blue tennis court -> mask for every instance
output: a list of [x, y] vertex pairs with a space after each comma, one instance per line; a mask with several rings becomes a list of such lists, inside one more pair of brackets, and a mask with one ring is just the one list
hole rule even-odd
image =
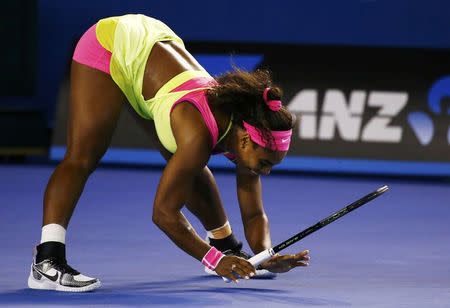
[[[265, 207], [270, 219], [273, 245], [280, 242], [384, 184], [389, 185], [391, 191], [312, 235], [290, 248], [288, 253], [310, 248], [312, 258], [309, 267], [297, 269], [273, 279], [242, 281], [238, 284], [226, 284], [219, 278], [206, 275], [201, 264], [177, 248], [151, 221], [152, 205], [161, 170], [145, 168], [120, 168], [102, 167], [92, 174], [70, 224], [67, 241], [69, 262], [76, 268], [101, 279], [104, 287], [91, 293], [77, 294], [29, 290], [26, 283], [30, 268], [33, 245], [39, 241], [41, 224], [42, 194], [54, 166], [38, 165], [0, 165], [1, 204], [0, 211], [0, 232], [2, 263], [0, 270], [0, 307], [125, 307], [167, 306], [204, 307], [216, 306], [233, 307], [339, 307], [343, 306], [364, 307], [450, 307], [450, 226], [448, 219], [450, 212], [450, 189], [447, 182], [384, 178], [360, 178], [283, 174], [275, 174], [263, 178]], [[232, 227], [239, 238], [244, 239], [235, 192], [235, 182], [233, 173], [215, 172]], [[184, 212], [201, 236], [206, 233], [193, 216]]]
[[[0, 228], [0, 308], [39, 307], [196, 307], [265, 307], [450, 308], [450, 30], [450, 1], [281, 1], [267, 0], [196, 1], [26, 0], [0, 3], [0, 52]], [[260, 253], [249, 262], [287, 247], [264, 268], [274, 271], [292, 270], [270, 278], [240, 279], [239, 283], [226, 283], [219, 277], [206, 274], [203, 264], [223, 275], [250, 275], [254, 268], [237, 257], [250, 250], [244, 235], [243, 220], [252, 247]], [[382, 193], [386, 184], [390, 190], [337, 220], [357, 199]], [[201, 238], [210, 238], [209, 247], [194, 236], [178, 209], [186, 202], [195, 216], [185, 207], [181, 210]], [[228, 217], [224, 216], [210, 172], [202, 169], [208, 159]], [[324, 220], [330, 224], [300, 240], [300, 232], [312, 230]], [[272, 249], [267, 240], [267, 222], [261, 200], [269, 219]], [[259, 177], [275, 167], [271, 175], [262, 177], [262, 198]], [[166, 161], [173, 153], [171, 160], [161, 181]], [[33, 264], [33, 253], [42, 241]]]

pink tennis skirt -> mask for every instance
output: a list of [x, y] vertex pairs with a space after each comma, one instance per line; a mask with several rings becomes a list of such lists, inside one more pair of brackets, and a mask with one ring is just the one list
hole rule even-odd
[[77, 44], [74, 52], [73, 59], [75, 61], [82, 64], [109, 74], [110, 74], [110, 70], [111, 52], [103, 48], [97, 39], [96, 34], [96, 24], [95, 24], [87, 30], [80, 39]]

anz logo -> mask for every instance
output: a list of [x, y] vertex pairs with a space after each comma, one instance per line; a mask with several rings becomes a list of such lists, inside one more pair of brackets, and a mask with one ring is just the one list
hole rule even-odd
[[[301, 119], [299, 125], [299, 137], [302, 139], [311, 139], [330, 140], [334, 139], [337, 132], [342, 139], [346, 141], [387, 142], [396, 143], [400, 141], [402, 137], [402, 128], [391, 124], [392, 120], [406, 105], [408, 98], [408, 94], [404, 92], [384, 92], [376, 91], [368, 92], [359, 90], [355, 90], [351, 92], [348, 100], [342, 91], [335, 89], [330, 89], [325, 92], [321, 113], [317, 113], [319, 104], [318, 97], [318, 91], [306, 89], [298, 92], [289, 104], [289, 110], [295, 113], [301, 113]], [[371, 119], [363, 126], [363, 116], [366, 105], [370, 107], [375, 107], [379, 108], [378, 114]]]
[[[312, 89], [304, 89], [296, 94], [289, 103], [288, 108], [291, 112], [301, 114], [298, 135], [300, 139], [313, 140], [333, 140], [338, 134], [342, 140], [350, 142], [400, 143], [402, 141], [403, 129], [397, 120], [394, 125], [394, 120], [406, 106], [408, 101], [408, 92], [354, 90], [347, 96], [339, 89], [329, 89], [324, 93], [322, 107], [319, 113], [319, 91]], [[431, 116], [425, 111], [410, 112], [407, 117], [408, 124], [412, 129], [421, 145], [428, 145], [434, 137], [434, 124]], [[433, 115], [439, 116], [443, 114], [450, 115], [450, 107], [446, 110], [442, 110], [442, 101], [446, 98], [450, 98], [450, 76], [435, 82], [430, 89], [428, 96], [428, 107]], [[367, 120], [367, 115], [363, 122], [363, 116], [367, 107], [378, 111]], [[450, 126], [447, 138], [450, 145]]]

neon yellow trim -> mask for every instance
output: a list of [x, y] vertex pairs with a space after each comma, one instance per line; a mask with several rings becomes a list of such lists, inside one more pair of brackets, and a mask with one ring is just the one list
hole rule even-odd
[[[154, 97], [155, 98], [157, 98], [165, 94], [170, 93], [170, 91], [193, 78], [198, 77], [210, 77], [210, 75], [205, 71], [184, 71], [171, 79], [158, 90]], [[192, 90], [187, 90], [189, 91], [182, 91], [184, 92], [188, 92]]]
[[224, 134], [218, 139], [217, 144], [221, 142], [226, 136], [229, 132], [232, 126], [233, 114], [232, 114], [227, 128]]

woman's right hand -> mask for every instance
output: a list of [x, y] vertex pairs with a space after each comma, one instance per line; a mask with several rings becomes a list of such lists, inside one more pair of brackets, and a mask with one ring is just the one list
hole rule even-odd
[[233, 256], [224, 256], [220, 261], [216, 267], [215, 272], [220, 276], [228, 278], [236, 283], [238, 282], [237, 275], [245, 279], [248, 279], [256, 274], [255, 269], [251, 263], [244, 259], [239, 257]]

